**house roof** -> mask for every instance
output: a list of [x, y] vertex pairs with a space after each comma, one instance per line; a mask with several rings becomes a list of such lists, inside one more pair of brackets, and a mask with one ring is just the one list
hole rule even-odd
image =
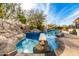
[[79, 22], [79, 18], [78, 17], [75, 21], [74, 19], [74, 22]]

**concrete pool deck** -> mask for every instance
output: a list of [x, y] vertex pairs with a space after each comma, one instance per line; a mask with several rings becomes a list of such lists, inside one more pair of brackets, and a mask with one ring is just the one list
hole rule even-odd
[[65, 44], [65, 48], [63, 52], [60, 56], [79, 56], [79, 37], [75, 35], [68, 34], [64, 33], [65, 37], [61, 38], [58, 39], [63, 42]]

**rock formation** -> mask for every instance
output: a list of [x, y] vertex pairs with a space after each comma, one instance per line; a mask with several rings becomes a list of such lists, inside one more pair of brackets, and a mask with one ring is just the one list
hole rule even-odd
[[16, 43], [18, 42], [21, 37], [23, 37], [24, 34], [23, 33], [22, 29], [20, 29], [20, 24], [18, 23], [6, 20], [5, 21], [1, 20], [0, 21], [0, 55], [6, 54], [16, 49]]

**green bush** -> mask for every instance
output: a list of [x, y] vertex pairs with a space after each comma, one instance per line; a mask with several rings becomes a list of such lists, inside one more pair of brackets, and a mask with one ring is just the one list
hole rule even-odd
[[37, 30], [38, 28], [39, 30], [44, 31], [44, 26], [42, 24], [38, 24], [37, 26]]
[[37, 27], [34, 23], [30, 23], [30, 29], [33, 30], [34, 28], [38, 28]]
[[77, 33], [75, 29], [70, 33], [76, 35], [77, 35]]
[[19, 21], [24, 24], [26, 23], [26, 17], [23, 15], [18, 15], [19, 17]]

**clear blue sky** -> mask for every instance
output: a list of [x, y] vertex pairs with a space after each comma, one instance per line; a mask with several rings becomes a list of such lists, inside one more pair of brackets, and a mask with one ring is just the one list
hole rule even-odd
[[79, 4], [77, 3], [41, 3], [37, 4], [37, 5], [36, 9], [43, 10], [46, 15], [47, 15], [46, 19], [48, 24], [52, 24], [63, 25], [67, 25], [72, 24], [72, 23], [75, 19], [79, 17]]

